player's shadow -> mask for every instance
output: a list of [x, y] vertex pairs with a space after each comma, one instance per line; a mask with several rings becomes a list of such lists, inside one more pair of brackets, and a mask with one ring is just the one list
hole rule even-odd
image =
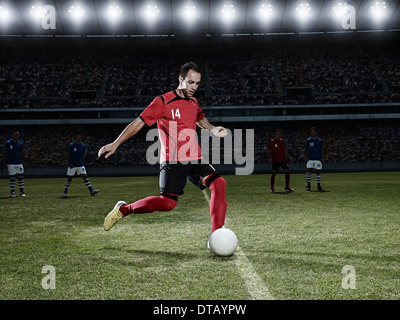
[[179, 259], [179, 260], [186, 259], [190, 259], [197, 258], [198, 256], [192, 253], [176, 252], [172, 252], [156, 250], [137, 250], [129, 249], [125, 251], [129, 253], [134, 253], [145, 256], [155, 256], [168, 258]]
[[83, 196], [70, 196], [66, 197], [60, 196], [62, 197], [58, 197], [58, 199], [66, 200], [70, 199], [79, 198]]
[[11, 196], [8, 196], [4, 197], [0, 197], [0, 200], [9, 199], [11, 199]]
[[329, 190], [324, 189], [323, 191], [315, 190], [309, 190], [306, 192], [317, 193], [323, 193], [332, 192]]
[[273, 191], [275, 192], [270, 192], [270, 194], [274, 194], [285, 195], [294, 193], [295, 192], [280, 191]]

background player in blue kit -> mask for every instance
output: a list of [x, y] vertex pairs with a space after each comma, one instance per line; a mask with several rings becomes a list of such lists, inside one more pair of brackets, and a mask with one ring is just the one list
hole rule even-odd
[[306, 162], [307, 174], [306, 173], [307, 185], [306, 190], [309, 191], [311, 190], [311, 174], [313, 169], [317, 170], [316, 171], [316, 178], [318, 191], [324, 191], [321, 185], [321, 177], [320, 172], [322, 169], [322, 165], [325, 161], [325, 150], [322, 139], [318, 137], [315, 127], [311, 127], [311, 136], [306, 140], [304, 148], [304, 157]]
[[16, 177], [18, 180], [19, 188], [21, 196], [25, 197], [24, 188], [24, 165], [25, 159], [24, 148], [22, 143], [19, 139], [19, 133], [20, 132], [16, 131], [12, 133], [12, 138], [5, 143], [2, 152], [2, 161], [3, 167], [7, 167], [10, 181], [11, 197], [16, 197], [15, 190], [15, 183]]
[[83, 179], [83, 180], [91, 195], [93, 196], [99, 192], [99, 190], [93, 188], [87, 175], [85, 165], [84, 167], [86, 146], [82, 142], [82, 135], [77, 134], [74, 141], [68, 145], [68, 148], [66, 153], [66, 157], [68, 164], [67, 175], [67, 179], [65, 183], [65, 188], [63, 198], [68, 198], [68, 190], [75, 174], [80, 175]]

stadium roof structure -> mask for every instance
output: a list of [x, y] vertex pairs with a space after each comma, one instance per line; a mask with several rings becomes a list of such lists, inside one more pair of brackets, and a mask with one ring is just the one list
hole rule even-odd
[[400, 31], [400, 0], [352, 0], [346, 1], [336, 0], [225, 0], [29, 0], [0, 0], [0, 35], [4, 37], [33, 35], [45, 37], [61, 36], [65, 37], [84, 36], [112, 36], [139, 37], [153, 34], [176, 35], [198, 35], [211, 36], [217, 34], [250, 35], [281, 35], [297, 33], [347, 33], [386, 31]]

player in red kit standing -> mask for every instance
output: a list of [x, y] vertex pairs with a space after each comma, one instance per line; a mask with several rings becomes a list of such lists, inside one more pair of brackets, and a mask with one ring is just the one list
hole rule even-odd
[[292, 157], [289, 154], [285, 146], [284, 140], [281, 137], [281, 129], [276, 129], [274, 133], [274, 138], [271, 139], [268, 144], [268, 160], [272, 167], [270, 182], [271, 187], [270, 191], [274, 192], [275, 177], [278, 172], [281, 166], [285, 173], [285, 190], [289, 192], [293, 192], [295, 190], [290, 187], [290, 171], [287, 164], [287, 159], [293, 161]]
[[132, 122], [126, 127], [115, 141], [102, 147], [98, 153], [99, 157], [104, 154], [106, 158], [113, 154], [122, 143], [134, 135], [146, 125], [151, 127], [156, 121], [161, 145], [159, 184], [160, 188], [160, 196], [151, 196], [129, 204], [120, 200], [106, 217], [104, 223], [104, 228], [107, 232], [119, 221], [124, 217], [130, 214], [148, 213], [156, 211], [172, 211], [177, 204], [178, 197], [183, 194], [183, 190], [188, 180], [202, 190], [207, 187], [211, 190], [210, 211], [212, 232], [224, 225], [227, 206], [226, 199], [226, 182], [210, 164], [200, 164], [201, 150], [196, 138], [196, 129], [197, 125], [219, 137], [224, 137], [227, 133], [226, 128], [213, 126], [205, 117], [194, 95], [201, 81], [201, 71], [195, 63], [189, 62], [182, 66], [179, 73], [179, 85], [177, 89], [156, 97], [148, 107]]

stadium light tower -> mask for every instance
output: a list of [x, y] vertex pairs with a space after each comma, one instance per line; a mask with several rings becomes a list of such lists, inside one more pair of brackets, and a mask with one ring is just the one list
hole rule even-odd
[[180, 15], [181, 19], [185, 22], [186, 26], [189, 27], [193, 26], [197, 20], [198, 20], [200, 15], [199, 13], [199, 9], [195, 4], [191, 2], [188, 2], [183, 4], [180, 10]]
[[307, 22], [312, 17], [312, 13], [313, 14], [311, 5], [307, 2], [302, 2], [298, 4], [295, 9], [295, 13], [298, 20], [303, 23]]
[[230, 2], [225, 2], [222, 6], [220, 10], [221, 20], [225, 25], [229, 25], [233, 23], [237, 18], [238, 14], [237, 9], [234, 3]]
[[152, 2], [148, 2], [150, 3], [145, 4], [143, 11], [143, 16], [146, 21], [150, 24], [154, 24], [161, 17], [161, 13], [160, 6], [156, 3]]
[[106, 5], [105, 9], [103, 14], [105, 18], [109, 23], [114, 25], [118, 23], [121, 19], [123, 15], [124, 12], [120, 4], [114, 2]]
[[263, 2], [258, 6], [257, 11], [257, 15], [261, 21], [269, 21], [274, 15], [275, 14], [273, 6], [271, 3]]
[[340, 22], [343, 29], [347, 30], [348, 29], [355, 29], [356, 27], [356, 11], [354, 6], [345, 2], [341, 1], [336, 3], [332, 6], [333, 18], [336, 22]]
[[0, 25], [6, 25], [10, 22], [11, 18], [11, 14], [10, 10], [6, 5], [0, 4]]
[[82, 22], [86, 15], [86, 12], [82, 4], [78, 3], [69, 6], [68, 10], [68, 14], [73, 21], [77, 23], [78, 23]]
[[389, 6], [387, 1], [372, 1], [370, 5], [369, 10], [370, 13], [372, 18], [377, 22], [383, 22], [388, 16], [389, 11], [388, 6]]
[[30, 11], [31, 17], [35, 20], [39, 20], [43, 18], [44, 17], [46, 13], [42, 5], [32, 5]]
[[347, 13], [348, 9], [348, 4], [345, 2], [339, 2], [334, 5], [333, 4], [332, 10], [334, 14], [335, 18], [339, 19], [345, 15]]

